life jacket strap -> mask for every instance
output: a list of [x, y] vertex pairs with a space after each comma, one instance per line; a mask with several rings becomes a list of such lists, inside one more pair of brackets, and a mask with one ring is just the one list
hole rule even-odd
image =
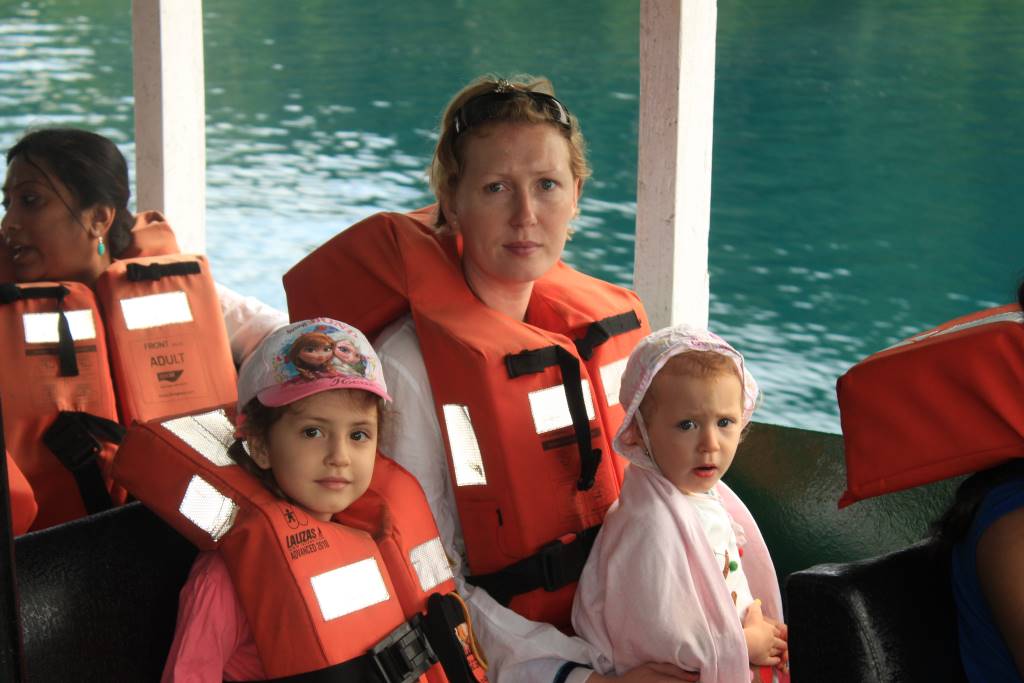
[[201, 273], [200, 264], [196, 261], [181, 261], [183, 262], [142, 264], [138, 263], [129, 263], [126, 267], [126, 277], [129, 282], [150, 281], [156, 281], [168, 276], [197, 274]]
[[402, 623], [368, 652], [339, 664], [309, 672], [267, 680], [263, 683], [411, 683], [439, 661], [423, 629], [421, 615], [415, 615], [411, 620]]
[[74, 341], [71, 335], [70, 326], [63, 308], [63, 300], [71, 291], [63, 285], [57, 285], [42, 287], [21, 287], [12, 283], [0, 284], [0, 304], [7, 304], [22, 300], [33, 299], [56, 299], [58, 311], [58, 355], [60, 371], [60, 376], [67, 377], [79, 375], [74, 346]]
[[[428, 597], [426, 614], [423, 620], [423, 627], [432, 646], [438, 657], [449, 683], [487, 683], [486, 675], [481, 671], [474, 671], [467, 659], [467, 653], [456, 631], [458, 627], [467, 622], [458, 599], [450, 594], [435, 593]], [[473, 637], [468, 632], [468, 623], [466, 638]]]
[[84, 412], [62, 411], [42, 436], [43, 442], [74, 477], [86, 509], [90, 515], [108, 509], [113, 506], [99, 466], [99, 456], [102, 450], [101, 440], [117, 444], [121, 443], [126, 430], [118, 423]]
[[601, 525], [596, 525], [577, 533], [573, 539], [564, 543], [560, 538], [546, 544], [536, 553], [495, 572], [465, 577], [467, 582], [484, 589], [501, 604], [507, 606], [514, 596], [541, 588], [551, 592], [578, 580]]
[[630, 310], [624, 313], [608, 317], [590, 324], [582, 338], [575, 340], [575, 345], [580, 356], [585, 360], [590, 360], [596, 348], [614, 336], [620, 335], [641, 328], [641, 323], [635, 311]]
[[571, 418], [580, 458], [580, 476], [577, 482], [577, 490], [586, 491], [593, 487], [602, 452], [592, 447], [591, 435], [581, 379], [580, 361], [569, 351], [558, 345], [552, 346], [506, 355], [505, 360], [509, 377], [513, 379], [521, 375], [540, 372], [549, 367], [557, 365], [561, 370], [562, 384]]

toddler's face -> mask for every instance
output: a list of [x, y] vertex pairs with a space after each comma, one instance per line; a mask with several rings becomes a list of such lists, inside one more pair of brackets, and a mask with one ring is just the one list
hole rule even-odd
[[653, 457], [665, 476], [683, 493], [707, 492], [720, 480], [731, 464], [740, 440], [742, 411], [742, 390], [739, 378], [735, 373], [720, 373], [703, 376], [683, 376], [659, 373], [653, 381], [649, 390], [650, 409], [644, 413]]
[[376, 403], [365, 399], [358, 390], [335, 389], [320, 392], [294, 402], [270, 430], [267, 448], [252, 448], [252, 459], [263, 469], [271, 469], [281, 490], [318, 519], [326, 522], [334, 514], [345, 509], [366, 491], [372, 475], [378, 437], [378, 416]]

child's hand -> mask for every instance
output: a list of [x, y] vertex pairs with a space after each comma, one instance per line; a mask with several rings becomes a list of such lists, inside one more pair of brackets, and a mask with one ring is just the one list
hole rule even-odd
[[760, 605], [760, 600], [755, 600], [749, 607], [743, 621], [743, 629], [748, 649], [749, 660], [751, 664], [761, 666], [777, 666], [782, 662], [787, 650], [786, 636], [788, 631], [785, 626], [772, 623], [764, 618]]

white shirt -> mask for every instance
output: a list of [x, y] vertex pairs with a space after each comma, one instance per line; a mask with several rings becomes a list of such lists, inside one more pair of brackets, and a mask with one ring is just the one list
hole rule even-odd
[[[705, 493], [686, 494], [687, 498], [695, 507], [699, 521], [712, 552], [722, 567], [726, 585], [735, 602], [737, 614], [742, 620], [749, 606], [754, 600], [744, 571], [738, 548], [737, 537], [732, 519], [723, 506], [716, 492], [713, 490]], [[725, 567], [731, 562], [736, 562], [736, 569], [725, 572]]]
[[237, 368], [244, 361], [267, 335], [288, 323], [287, 315], [253, 297], [244, 296], [219, 283], [215, 283], [216, 290], [227, 332], [234, 362]]
[[[374, 345], [381, 360], [388, 390], [392, 397], [396, 414], [392, 429], [387, 430], [379, 446], [380, 450], [403, 466], [415, 476], [424, 490], [450, 561], [458, 590], [470, 607], [475, 632], [490, 666], [488, 677], [495, 683], [550, 683], [562, 665], [571, 660], [591, 667], [597, 660], [598, 652], [580, 638], [568, 636], [550, 624], [530, 621], [497, 602], [485, 590], [465, 583], [465, 544], [448, 470], [443, 439], [435, 410], [430, 383], [412, 317], [408, 314], [388, 326], [377, 339]], [[592, 670], [580, 667], [571, 672], [566, 683], [583, 683]]]

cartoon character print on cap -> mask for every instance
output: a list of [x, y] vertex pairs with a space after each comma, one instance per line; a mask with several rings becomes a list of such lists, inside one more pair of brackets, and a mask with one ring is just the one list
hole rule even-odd
[[341, 330], [326, 323], [316, 323], [305, 330], [275, 356], [274, 361], [278, 383], [291, 384], [337, 376], [365, 378], [372, 378], [374, 371], [373, 360], [359, 351], [357, 343]]

